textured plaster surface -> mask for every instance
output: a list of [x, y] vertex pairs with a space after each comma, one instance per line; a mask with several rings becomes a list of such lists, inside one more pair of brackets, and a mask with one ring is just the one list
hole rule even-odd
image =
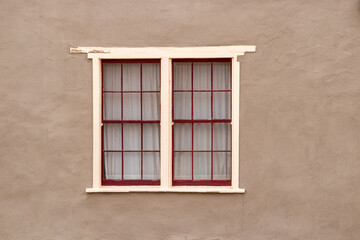
[[[276, 239], [355, 240], [360, 238], [360, 3], [356, 0], [304, 0], [294, 1], [278, 0], [234, 1], [197, 0], [72, 1], [68, 0], [35, 1], [0, 1], [0, 136], [0, 239], [211, 239], [238, 239], [255, 240]], [[241, 134], [240, 185], [248, 190], [244, 195], [143, 193], [121, 194], [87, 194], [83, 191], [92, 184], [92, 76], [91, 61], [81, 54], [68, 54], [71, 46], [131, 47], [164, 46], [203, 46], [208, 45], [257, 45], [257, 52], [241, 57]]]

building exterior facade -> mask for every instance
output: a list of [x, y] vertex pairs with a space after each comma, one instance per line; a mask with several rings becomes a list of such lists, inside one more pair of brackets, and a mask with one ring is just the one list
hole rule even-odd
[[[250, 240], [271, 239], [358, 239], [360, 235], [360, 137], [360, 81], [360, 4], [358, 0], [340, 1], [334, 0], [302, 1], [162, 1], [53, 1], [4, 1], [0, 3], [0, 99], [0, 165], [0, 239], [246, 239]], [[155, 181], [164, 190], [154, 191], [100, 193], [94, 183], [94, 120], [94, 62], [84, 54], [72, 54], [69, 50], [75, 47], [94, 47], [94, 56], [109, 48], [178, 48], [192, 47], [195, 58], [207, 46], [223, 48], [231, 46], [257, 46], [243, 56], [232, 55], [239, 65], [238, 112], [235, 116], [238, 125], [236, 151], [238, 155], [237, 190], [230, 193], [213, 190], [214, 186], [203, 186], [204, 191], [172, 191], [157, 179], [167, 175], [162, 169]], [[218, 176], [225, 181], [230, 189], [234, 181], [228, 173]], [[161, 163], [173, 161], [161, 153]], [[161, 97], [161, 110], [168, 102]], [[211, 180], [217, 175], [211, 170]], [[222, 119], [225, 124], [231, 119]]]

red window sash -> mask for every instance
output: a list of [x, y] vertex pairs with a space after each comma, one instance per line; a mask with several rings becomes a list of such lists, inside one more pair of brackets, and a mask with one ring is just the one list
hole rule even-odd
[[[230, 152], [230, 156], [232, 152], [231, 148], [232, 146], [230, 141], [230, 151], [213, 151], [213, 123], [231, 123], [232, 117], [232, 106], [231, 102], [232, 96], [232, 76], [231, 74], [232, 70], [231, 59], [176, 59], [172, 61], [172, 77], [173, 81], [172, 88], [172, 119], [173, 123], [172, 130], [172, 186], [181, 186], [185, 185], [194, 186], [231, 186], [231, 170], [232, 166], [230, 165], [230, 180], [213, 180], [213, 152]], [[211, 62], [211, 90], [194, 90], [193, 85], [193, 62]], [[174, 125], [177, 123], [192, 123], [192, 146], [191, 151], [175, 151], [174, 146], [175, 145], [174, 140]], [[192, 180], [178, 180], [174, 179], [175, 157], [176, 152], [192, 152], [192, 172], [191, 170]], [[213, 62], [230, 62], [230, 90], [213, 90]], [[211, 151], [194, 151], [194, 123], [211, 123]], [[211, 180], [194, 180], [194, 152], [211, 152]], [[174, 90], [174, 62], [187, 62], [191, 63], [191, 90]], [[194, 119], [194, 109], [193, 92], [211, 92], [211, 119]], [[191, 119], [175, 119], [174, 116], [174, 92], [191, 92]], [[213, 92], [230, 92], [230, 119], [214, 119], [213, 104]], [[231, 135], [231, 129], [230, 132]]]
[[[122, 185], [126, 186], [137, 185], [160, 185], [160, 180], [143, 180], [143, 152], [160, 152], [160, 150], [143, 150], [143, 124], [160, 124], [160, 120], [143, 120], [142, 97], [143, 93], [160, 93], [160, 91], [142, 91], [142, 63], [159, 63], [160, 65], [160, 60], [156, 59], [126, 60], [109, 59], [111, 60], [102, 60], [101, 69], [102, 81], [101, 83], [102, 95], [101, 116], [102, 124], [121, 124], [122, 147], [120, 148], [123, 150], [104, 150], [104, 125], [101, 128], [102, 141], [101, 158], [101, 167], [102, 171], [101, 176], [101, 182], [103, 186]], [[105, 152], [119, 152], [123, 153], [128, 152], [141, 152], [141, 179], [131, 180], [124, 179], [124, 154], [121, 155], [122, 159], [121, 163], [122, 167], [121, 179], [105, 179]], [[121, 63], [121, 91], [104, 91], [104, 81], [103, 64], [105, 63]], [[127, 63], [140, 63], [140, 91], [123, 91], [123, 64]], [[121, 93], [121, 120], [105, 120], [103, 113], [104, 104], [103, 99], [104, 93]], [[123, 93], [140, 93], [140, 120], [123, 120], [124, 113], [123, 112]], [[123, 128], [124, 124], [141, 124], [141, 151], [124, 150], [124, 132]], [[161, 84], [161, 78], [160, 80], [160, 86]], [[160, 109], [160, 103], [159, 106]]]

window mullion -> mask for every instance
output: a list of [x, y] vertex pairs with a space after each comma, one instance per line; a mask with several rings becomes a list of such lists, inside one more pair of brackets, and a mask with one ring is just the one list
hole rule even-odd
[[102, 96], [101, 81], [102, 83], [101, 72], [101, 60], [98, 58], [94, 58], [92, 62], [93, 64], [93, 187], [98, 189], [101, 185], [101, 146], [101, 128], [102, 122], [101, 123], [102, 116], [101, 109], [102, 99], [101, 101]]
[[239, 161], [240, 157], [239, 144], [239, 140], [240, 132], [239, 134], [240, 118], [240, 64], [237, 60], [237, 56], [232, 57], [232, 73], [231, 77], [232, 89], [232, 105], [231, 109], [232, 113], [231, 115], [232, 119], [231, 125], [232, 124], [232, 149], [231, 180], [231, 184], [233, 188], [238, 189], [239, 187]]
[[172, 105], [171, 96], [171, 72], [170, 59], [166, 57], [161, 59], [161, 94], [161, 111], [160, 134], [160, 145], [161, 177], [160, 184], [161, 188], [167, 188], [171, 187], [172, 181], [171, 182], [172, 177], [171, 174], [172, 164], [170, 160], [172, 157], [172, 133], [171, 128], [172, 130], [171, 103]]

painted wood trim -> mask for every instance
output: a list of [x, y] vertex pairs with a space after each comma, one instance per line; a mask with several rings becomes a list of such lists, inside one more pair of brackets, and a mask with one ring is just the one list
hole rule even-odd
[[233, 56], [232, 61], [232, 123], [231, 121], [232, 127], [232, 163], [231, 167], [232, 171], [231, 180], [232, 187], [236, 189], [239, 188], [239, 149], [240, 147], [239, 142], [240, 110], [240, 64], [237, 60], [237, 56]]
[[193, 187], [195, 186], [189, 187], [173, 187], [169, 188], [155, 187], [133, 186], [135, 187], [109, 187], [91, 188], [87, 188], [86, 191], [88, 193], [132, 193], [130, 192], [137, 193], [142, 193], [146, 192], [151, 193], [151, 192], [156, 193], [210, 193], [245, 193], [245, 189], [235, 189], [227, 187]]
[[236, 55], [243, 55], [247, 52], [255, 52], [256, 48], [255, 46], [223, 46], [201, 47], [159, 47], [137, 48], [114, 48], [92, 47], [74, 47], [70, 48], [70, 53], [84, 53], [88, 54], [88, 58], [115, 59], [141, 59], [146, 58], [148, 59], [171, 58], [230, 58]]
[[[108, 48], [86, 47], [76, 47], [70, 49], [70, 53], [87, 53], [89, 58], [93, 59], [93, 188], [86, 189], [87, 193], [102, 192], [188, 192], [211, 193], [245, 193], [244, 189], [239, 188], [239, 165], [240, 157], [239, 153], [240, 121], [240, 64], [237, 60], [239, 56], [243, 55], [247, 52], [255, 52], [256, 46], [224, 46], [222, 47], [201, 47], [179, 48]], [[171, 59], [182, 58], [224, 58], [232, 58], [232, 169], [232, 183], [231, 187], [212, 187], [208, 186], [188, 187], [172, 187], [172, 156], [172, 141], [171, 94]], [[152, 59], [156, 58], [161, 60], [161, 182], [160, 186], [151, 186], [147, 187], [141, 186], [101, 186], [101, 79], [101, 59], [113, 59], [142, 59], [147, 58]]]
[[167, 188], [171, 187], [172, 181], [171, 171], [172, 167], [170, 159], [171, 159], [171, 147], [172, 143], [171, 118], [171, 69], [170, 58], [161, 58], [161, 92], [160, 90], [161, 97], [161, 119], [160, 126], [161, 130], [160, 132], [161, 150], [160, 148], [161, 173], [160, 184], [161, 188]]
[[101, 103], [102, 105], [101, 96], [101, 60], [95, 57], [93, 60], [93, 186], [96, 188], [101, 186], [101, 123]]

